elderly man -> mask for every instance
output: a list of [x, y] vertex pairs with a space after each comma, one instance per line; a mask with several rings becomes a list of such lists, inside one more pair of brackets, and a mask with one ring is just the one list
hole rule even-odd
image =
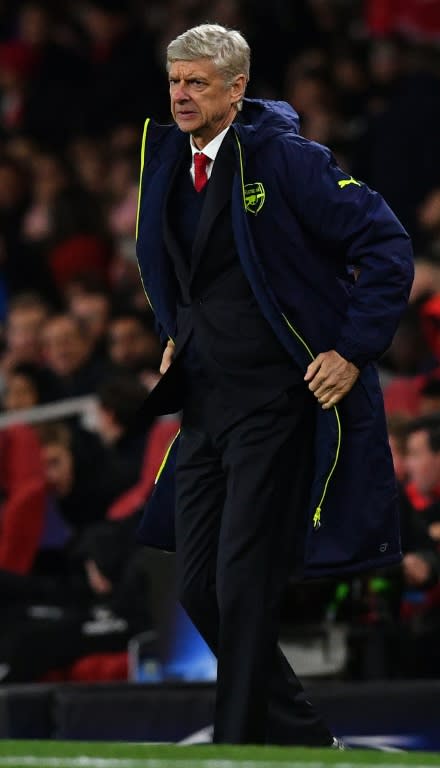
[[[182, 407], [182, 432], [169, 453], [144, 520], [143, 540], [170, 548], [174, 543], [163, 539], [164, 497], [175, 489], [175, 532], [177, 569], [181, 602], [218, 659], [214, 742], [331, 745], [332, 734], [304, 696], [301, 686], [277, 646], [280, 604], [289, 575], [295, 571], [311, 576], [388, 564], [400, 560], [393, 472], [376, 372], [372, 363], [389, 344], [406, 303], [413, 273], [410, 239], [382, 198], [339, 168], [328, 149], [299, 137], [297, 115], [289, 104], [243, 98], [249, 75], [249, 47], [240, 32], [205, 23], [182, 34], [168, 45], [167, 60], [173, 126], [145, 123], [138, 222], [138, 256], [144, 286], [165, 346], [161, 370], [164, 375], [150, 397], [151, 408], [163, 413]], [[155, 500], [160, 503], [160, 537], [155, 538]]]

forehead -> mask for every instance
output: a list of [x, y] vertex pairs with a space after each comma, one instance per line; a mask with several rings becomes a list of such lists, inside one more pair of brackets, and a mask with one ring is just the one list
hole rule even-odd
[[32, 322], [37, 319], [41, 319], [47, 313], [43, 307], [33, 306], [27, 307], [21, 307], [11, 308], [9, 315], [8, 321], [10, 325], [19, 322]]
[[113, 320], [110, 326], [110, 332], [112, 335], [115, 331], [118, 332], [125, 332], [142, 331], [143, 329], [142, 324], [135, 318], [128, 317], [124, 317]]
[[64, 319], [54, 320], [47, 324], [43, 331], [43, 335], [46, 340], [54, 339], [60, 337], [65, 337], [69, 335], [80, 335], [79, 330], [75, 323], [68, 318], [62, 318]]
[[7, 378], [8, 384], [13, 386], [20, 385], [18, 386], [24, 385], [22, 384], [32, 386], [33, 382], [31, 377], [22, 372], [12, 372]]
[[191, 61], [183, 61], [179, 60], [174, 62], [170, 65], [169, 74], [170, 77], [180, 79], [185, 79], [201, 77], [211, 79], [215, 77], [220, 77], [220, 72], [212, 60], [208, 58], [202, 58]]
[[103, 294], [78, 294], [72, 299], [72, 303], [76, 309], [95, 308], [106, 308], [109, 304], [109, 297]]
[[429, 448], [428, 433], [426, 430], [417, 430], [409, 435], [407, 442], [408, 447], [413, 448]]
[[47, 459], [58, 456], [62, 454], [69, 454], [69, 449], [64, 445], [60, 442], [55, 440], [52, 442], [50, 442], [43, 446], [43, 453]]

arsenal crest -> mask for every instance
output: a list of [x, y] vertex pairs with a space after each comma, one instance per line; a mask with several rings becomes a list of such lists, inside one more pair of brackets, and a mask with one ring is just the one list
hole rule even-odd
[[261, 209], [265, 201], [265, 190], [263, 184], [260, 182], [255, 182], [251, 183], [247, 183], [244, 187], [244, 193], [245, 209], [248, 213], [257, 214]]

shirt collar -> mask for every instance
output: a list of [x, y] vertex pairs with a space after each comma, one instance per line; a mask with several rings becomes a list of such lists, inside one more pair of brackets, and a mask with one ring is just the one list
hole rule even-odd
[[216, 136], [201, 150], [196, 147], [193, 142], [192, 137], [190, 137], [190, 143], [192, 154], [193, 159], [195, 154], [201, 151], [213, 162], [215, 159], [224, 138], [229, 129], [229, 126], [226, 128]]

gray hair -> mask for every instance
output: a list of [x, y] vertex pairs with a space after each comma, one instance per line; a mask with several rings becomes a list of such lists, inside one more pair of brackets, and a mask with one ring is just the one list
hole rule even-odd
[[237, 75], [244, 74], [249, 80], [250, 60], [250, 48], [244, 37], [237, 30], [229, 29], [221, 25], [206, 23], [189, 29], [170, 42], [167, 48], [167, 71], [174, 61], [191, 61], [202, 58], [211, 59], [222, 74], [227, 86], [231, 85]]

